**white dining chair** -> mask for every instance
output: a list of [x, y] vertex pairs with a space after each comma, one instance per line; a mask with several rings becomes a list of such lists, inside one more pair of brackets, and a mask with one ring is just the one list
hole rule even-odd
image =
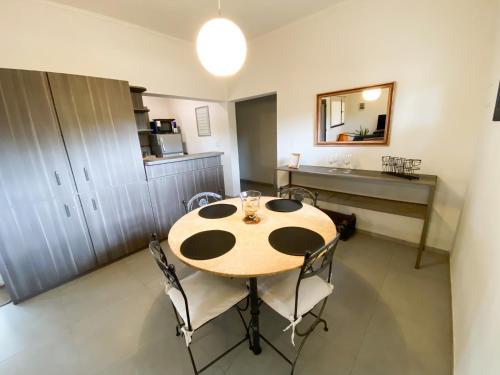
[[[242, 343], [248, 340], [249, 344], [249, 329], [241, 312], [248, 308], [248, 300], [245, 309], [240, 309], [237, 304], [246, 299], [249, 293], [244, 281], [236, 279], [229, 279], [198, 271], [180, 280], [178, 278], [173, 264], [169, 264], [158, 240], [154, 238], [149, 245], [150, 251], [166, 279], [165, 290], [171, 301], [177, 322], [176, 335], [184, 337], [185, 342], [195, 374], [202, 372]], [[245, 328], [245, 337], [205, 366], [198, 369], [191, 350], [192, 337], [197, 329], [234, 307], [238, 313]]]
[[211, 192], [201, 192], [191, 197], [188, 201], [184, 200], [182, 201], [186, 212], [187, 213], [195, 209], [206, 205], [214, 202], [223, 200], [223, 195]]
[[278, 193], [279, 198], [285, 198], [297, 200], [311, 205], [317, 208], [317, 202], [319, 193], [314, 191], [314, 193], [307, 189], [301, 187], [291, 186], [284, 186], [279, 188]]
[[[292, 366], [291, 374], [294, 373], [295, 366], [301, 351], [307, 339], [319, 323], [323, 324], [324, 330], [328, 331], [327, 321], [322, 317], [328, 298], [332, 294], [334, 287], [332, 282], [333, 256], [339, 240], [339, 234], [333, 240], [317, 250], [306, 253], [302, 267], [298, 270], [263, 279], [259, 284], [258, 290], [260, 299], [272, 309], [290, 322], [283, 331], [291, 330], [291, 342], [295, 347], [295, 335], [303, 337], [294, 359], [289, 359], [267, 339], [262, 336], [262, 338]], [[302, 332], [296, 328], [306, 315], [311, 315], [315, 318], [310, 326]], [[311, 311], [322, 302], [318, 314]], [[324, 273], [328, 269], [327, 275]]]

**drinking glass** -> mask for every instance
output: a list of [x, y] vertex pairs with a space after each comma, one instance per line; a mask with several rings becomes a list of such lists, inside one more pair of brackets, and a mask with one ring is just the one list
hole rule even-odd
[[336, 153], [334, 153], [330, 155], [328, 162], [332, 167], [330, 170], [330, 172], [333, 172], [337, 170], [338, 156], [338, 154]]
[[350, 153], [348, 153], [344, 155], [344, 160], [343, 160], [345, 168], [344, 174], [345, 173], [351, 173], [351, 166], [352, 154]]
[[259, 191], [251, 190], [249, 191], [245, 191], [240, 193], [240, 197], [242, 202], [242, 208], [245, 216], [243, 220], [248, 224], [254, 224], [258, 223], [261, 219], [256, 215], [260, 205], [260, 200], [261, 194]]

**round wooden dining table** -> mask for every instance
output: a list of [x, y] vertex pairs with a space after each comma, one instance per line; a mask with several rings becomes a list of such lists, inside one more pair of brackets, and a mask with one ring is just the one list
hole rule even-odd
[[[268, 209], [265, 203], [279, 198], [273, 197], [261, 197], [258, 215], [260, 222], [255, 224], [248, 224], [243, 221], [244, 216], [240, 198], [233, 198], [219, 201], [192, 211], [180, 218], [172, 227], [168, 236], [168, 242], [173, 254], [186, 264], [200, 270], [227, 277], [249, 278], [251, 319], [250, 323], [252, 351], [256, 354], [260, 354], [259, 309], [257, 287], [257, 277], [268, 276], [300, 268], [304, 260], [304, 255], [289, 255], [281, 251], [276, 250], [270, 243], [270, 235], [275, 231], [281, 228], [290, 227], [297, 229], [304, 228], [316, 234], [325, 244], [333, 240], [336, 235], [336, 227], [330, 218], [319, 209], [307, 204], [302, 204], [300, 208], [292, 212], [279, 212]], [[186, 253], [186, 245], [205, 233], [216, 235], [221, 234], [214, 241], [204, 240], [198, 246], [201, 250], [201, 254]], [[215, 205], [223, 205], [227, 216], [219, 218], [208, 218], [199, 211]], [[212, 247], [224, 247], [226, 236], [229, 242], [226, 250], [222, 252]], [[216, 256], [210, 257], [213, 250]]]

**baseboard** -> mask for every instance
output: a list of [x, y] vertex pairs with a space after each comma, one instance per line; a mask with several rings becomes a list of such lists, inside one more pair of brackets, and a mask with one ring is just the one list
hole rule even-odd
[[[372, 237], [386, 240], [398, 243], [404, 245], [413, 247], [418, 249], [419, 244], [415, 242], [404, 240], [397, 238], [361, 229], [357, 228], [356, 227], [356, 231]], [[425, 246], [425, 251], [427, 251], [443, 255], [449, 256], [450, 252], [446, 250], [434, 247], [429, 246]]]

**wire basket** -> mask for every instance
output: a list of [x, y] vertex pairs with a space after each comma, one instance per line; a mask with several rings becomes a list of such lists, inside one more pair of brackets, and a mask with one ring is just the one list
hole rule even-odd
[[386, 156], [382, 156], [382, 173], [404, 178], [412, 180], [415, 179], [419, 179], [419, 173], [421, 165], [421, 159], [409, 159], [398, 157]]

